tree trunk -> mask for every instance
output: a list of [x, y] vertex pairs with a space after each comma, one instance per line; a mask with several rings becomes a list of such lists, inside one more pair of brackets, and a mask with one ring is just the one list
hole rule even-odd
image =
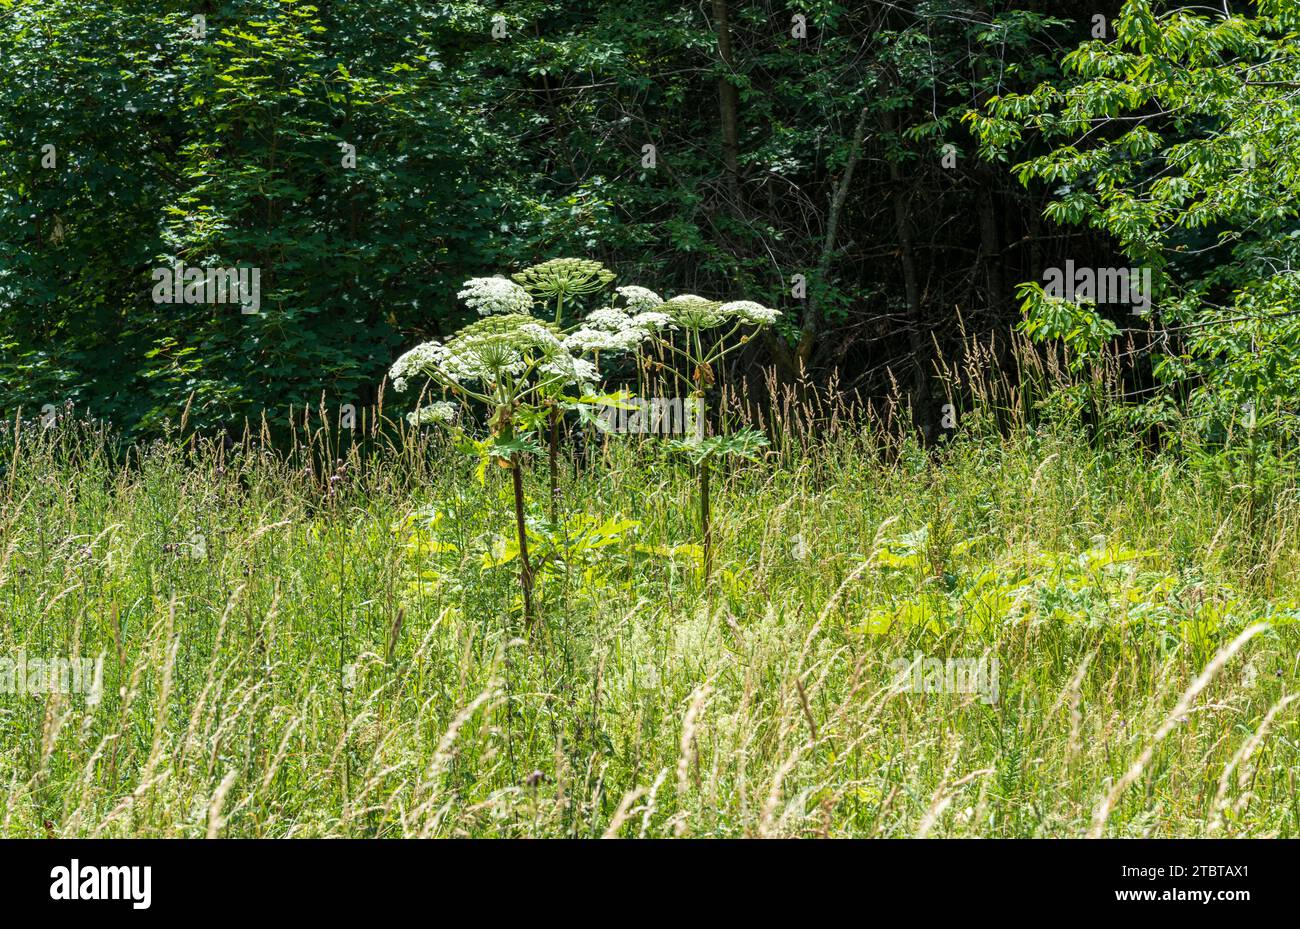
[[[927, 438], [934, 432], [928, 411], [929, 393], [929, 377], [923, 360], [928, 354], [915, 253], [913, 231], [910, 213], [911, 195], [898, 156], [889, 157], [889, 171], [899, 256], [903, 276], [905, 300], [908, 318], [908, 337], [914, 368], [912, 399], [913, 424], [921, 426]], [[899, 123], [896, 113], [886, 113], [886, 127], [897, 136], [899, 132]], [[901, 146], [901, 137], [896, 142]]]
[[814, 284], [807, 296], [801, 321], [799, 342], [795, 352], [795, 358], [800, 365], [806, 363], [811, 356], [815, 347], [820, 326], [820, 311], [817, 302], [817, 294], [829, 277], [836, 246], [840, 219], [847, 199], [856, 165], [860, 159], [865, 137], [869, 109], [864, 106], [859, 115], [842, 175], [833, 188], [826, 226], [826, 231], [814, 277]]
[[[979, 160], [974, 172], [978, 185], [978, 206], [980, 241], [980, 258], [984, 272], [990, 322], [994, 323], [1001, 318], [1004, 300], [1008, 297], [1004, 292], [1005, 280], [998, 190], [1002, 172], [990, 162]], [[975, 95], [975, 108], [982, 111], [992, 95], [990, 86], [980, 86]], [[976, 58], [975, 75], [978, 83], [987, 85], [986, 70], [982, 60]]]
[[733, 68], [732, 51], [727, 0], [713, 0], [713, 13], [719, 53], [723, 73], [719, 78], [719, 99], [723, 146], [723, 160], [725, 169], [729, 211], [734, 215], [739, 213], [739, 153], [738, 130], [738, 92], [730, 78]]
[[980, 183], [979, 194], [980, 252], [984, 266], [989, 305], [994, 319], [1000, 316], [1006, 296], [1004, 288], [1003, 260], [1001, 242], [998, 205], [996, 191], [997, 176], [991, 165], [982, 163], [977, 172]]

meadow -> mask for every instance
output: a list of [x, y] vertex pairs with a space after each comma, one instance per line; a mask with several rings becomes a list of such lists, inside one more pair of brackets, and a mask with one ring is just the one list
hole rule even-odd
[[[0, 440], [0, 653], [102, 660], [101, 694], [0, 693], [0, 836], [699, 837], [746, 836], [1294, 836], [1300, 833], [1294, 691], [1300, 648], [1296, 544], [1300, 521], [1293, 476], [1274, 467], [1263, 490], [1186, 454], [1156, 450], [1012, 403], [976, 400], [951, 436], [924, 448], [913, 432], [848, 403], [833, 408], [786, 391], [754, 422], [772, 441], [759, 458], [720, 466], [712, 486], [713, 571], [703, 572], [692, 468], [646, 437], [590, 434], [566, 444], [553, 520], [545, 463], [534, 455], [524, 474], [537, 617], [526, 623], [520, 603], [509, 470], [477, 467], [440, 432], [362, 420], [363, 441], [341, 441], [336, 424], [300, 410], [293, 445], [273, 451], [270, 433], [252, 427], [237, 441], [204, 440], [184, 432], [127, 450], [92, 423], [9, 421]], [[997, 662], [997, 693], [915, 692], [897, 669], [937, 658]]]

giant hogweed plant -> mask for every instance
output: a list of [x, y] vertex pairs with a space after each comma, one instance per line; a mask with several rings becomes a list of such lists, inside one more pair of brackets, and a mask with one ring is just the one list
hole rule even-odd
[[[431, 385], [443, 398], [420, 406], [408, 417], [413, 424], [440, 423], [454, 430], [463, 448], [478, 455], [482, 480], [491, 462], [511, 471], [522, 605], [526, 626], [531, 627], [536, 617], [522, 470], [526, 455], [543, 451], [534, 436], [543, 422], [550, 425], [551, 518], [555, 522], [557, 434], [560, 409], [618, 399], [595, 394], [600, 378], [597, 360], [583, 357], [588, 346], [581, 327], [566, 333], [562, 326], [566, 298], [595, 293], [613, 281], [613, 274], [596, 262], [580, 259], [557, 259], [522, 271], [514, 282], [503, 277], [477, 278], [467, 281], [457, 296], [482, 317], [459, 331], [445, 342], [429, 341], [406, 352], [389, 370], [395, 389], [405, 392], [415, 379], [423, 379], [421, 400]], [[628, 351], [652, 335], [656, 319], [629, 320], [616, 344], [601, 347]], [[486, 410], [486, 438], [474, 439], [459, 423], [461, 410], [473, 401]], [[543, 316], [533, 315], [540, 302]]]
[[[521, 600], [526, 626], [531, 628], [537, 616], [522, 469], [527, 455], [544, 451], [535, 436], [545, 432], [550, 472], [550, 530], [553, 535], [557, 522], [559, 431], [565, 411], [578, 410], [588, 422], [600, 423], [591, 413], [593, 407], [625, 403], [626, 391], [600, 393], [600, 361], [636, 352], [655, 341], [661, 353], [681, 363], [666, 366], [703, 408], [707, 387], [714, 383], [713, 367], [746, 340], [735, 338], [743, 327], [769, 325], [779, 313], [750, 301], [717, 302], [686, 294], [666, 301], [653, 291], [639, 286], [619, 286], [607, 304], [582, 313], [583, 303], [606, 289], [615, 279], [600, 263], [586, 259], [559, 258], [528, 268], [512, 277], [475, 278], [467, 281], [457, 296], [482, 317], [444, 342], [428, 341], [403, 354], [389, 370], [395, 388], [401, 393], [422, 377], [421, 401], [431, 386], [444, 397], [418, 407], [409, 417], [413, 424], [438, 423], [453, 429], [463, 448], [478, 455], [480, 480], [492, 462], [511, 472]], [[709, 513], [710, 461], [729, 454], [752, 458], [766, 442], [758, 432], [748, 432], [669, 444], [689, 457], [698, 474], [705, 579], [710, 574], [712, 541]], [[460, 425], [461, 414], [471, 401], [485, 408], [486, 438], [474, 438]], [[576, 321], [566, 330], [566, 311]]]
[[[554, 326], [563, 325], [566, 299], [596, 294], [610, 284], [616, 276], [597, 262], [589, 259], [559, 258], [544, 262], [513, 275], [514, 281], [530, 295], [530, 300], [541, 304], [544, 310], [549, 313], [552, 301], [554, 305]], [[560, 425], [565, 402], [562, 384], [558, 389], [550, 391], [545, 399], [543, 415], [528, 424], [535, 431], [546, 430], [548, 443], [549, 485], [549, 509], [552, 523], [556, 522], [558, 501], [558, 457]]]
[[[522, 471], [523, 454], [538, 449], [528, 436], [517, 429], [520, 412], [539, 404], [554, 385], [593, 378], [595, 373], [585, 368], [565, 350], [558, 328], [521, 313], [509, 312], [502, 315], [492, 315], [468, 325], [445, 343], [430, 340], [401, 355], [389, 371], [398, 392], [406, 390], [412, 378], [423, 377], [458, 399], [479, 401], [487, 410], [488, 438], [472, 444], [480, 454], [480, 475], [491, 461], [511, 470], [514, 494], [516, 527], [520, 546], [520, 581], [525, 625], [533, 625], [532, 574], [528, 558]], [[453, 426], [458, 414], [458, 403], [443, 399], [420, 407], [409, 416], [413, 423], [440, 422]], [[509, 297], [504, 288], [494, 287], [496, 294]]]
[[[645, 343], [644, 333], [653, 333], [661, 355], [670, 363], [655, 366], [666, 371], [680, 390], [690, 395], [695, 417], [708, 426], [707, 391], [716, 381], [715, 366], [749, 339], [741, 330], [773, 324], [780, 312], [749, 300], [721, 302], [686, 293], [665, 301], [647, 288], [629, 286], [616, 289], [623, 305], [604, 307], [587, 315], [581, 328], [566, 339], [566, 345], [599, 358], [601, 352], [623, 352]], [[713, 546], [710, 507], [710, 476], [713, 461], [726, 457], [741, 457], [753, 460], [767, 443], [761, 433], [748, 428], [733, 434], [666, 441], [668, 447], [688, 460], [697, 474], [703, 573], [706, 583], [711, 575]], [[645, 365], [637, 364], [639, 374]]]
[[[675, 380], [690, 393], [697, 415], [708, 424], [707, 391], [716, 381], [715, 369], [725, 357], [748, 341], [748, 335], [741, 335], [743, 329], [772, 325], [780, 312], [748, 300], [720, 302], [689, 294], [672, 298], [658, 308], [672, 323], [661, 329], [660, 344], [674, 363], [668, 367]], [[710, 502], [710, 474], [715, 460], [732, 457], [754, 460], [767, 442], [762, 434], [750, 428], [730, 434], [667, 441], [669, 448], [686, 458], [696, 471], [705, 583], [711, 577], [713, 548]]]

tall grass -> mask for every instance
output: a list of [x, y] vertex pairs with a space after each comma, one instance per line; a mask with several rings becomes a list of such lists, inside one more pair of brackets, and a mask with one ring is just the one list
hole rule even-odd
[[[887, 424], [891, 410], [779, 393], [761, 416], [774, 444], [767, 461], [718, 473], [713, 489], [714, 579], [702, 579], [691, 474], [648, 441], [594, 436], [559, 475], [563, 526], [546, 523], [549, 475], [534, 467], [527, 480], [538, 539], [538, 628], [526, 631], [507, 545], [514, 527], [509, 473], [489, 468], [485, 477], [435, 435], [339, 446], [327, 429], [309, 429], [288, 456], [251, 434], [230, 447], [196, 440], [159, 442], [117, 459], [110, 437], [80, 424], [7, 427], [0, 485], [0, 655], [103, 657], [103, 696], [0, 694], [0, 834], [18, 836], [1167, 836], [1300, 834], [1295, 704], [1298, 503], [1289, 476], [1270, 493], [1262, 521], [1220, 475], [1036, 416], [1022, 378], [983, 388], [955, 439], [928, 451]], [[999, 696], [904, 692], [890, 663], [918, 655], [998, 658]], [[608, 544], [577, 547], [584, 528], [619, 517], [640, 525], [608, 528]]]

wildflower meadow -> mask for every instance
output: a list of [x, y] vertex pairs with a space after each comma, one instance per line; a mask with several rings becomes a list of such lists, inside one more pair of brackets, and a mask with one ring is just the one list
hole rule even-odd
[[364, 0], [0, 0], [0, 890], [69, 918], [150, 911], [173, 918], [376, 918], [448, 888], [494, 915], [556, 899], [658, 894], [649, 866], [702, 888], [718, 864], [784, 878], [714, 902], [806, 900], [808, 887], [848, 886], [868, 901], [1028, 915], [1167, 902], [1245, 917], [1244, 905], [1288, 898], [1287, 843], [1300, 837], [1300, 153], [1300, 0], [1192, 4], [1162, 0], [708, 0]]

